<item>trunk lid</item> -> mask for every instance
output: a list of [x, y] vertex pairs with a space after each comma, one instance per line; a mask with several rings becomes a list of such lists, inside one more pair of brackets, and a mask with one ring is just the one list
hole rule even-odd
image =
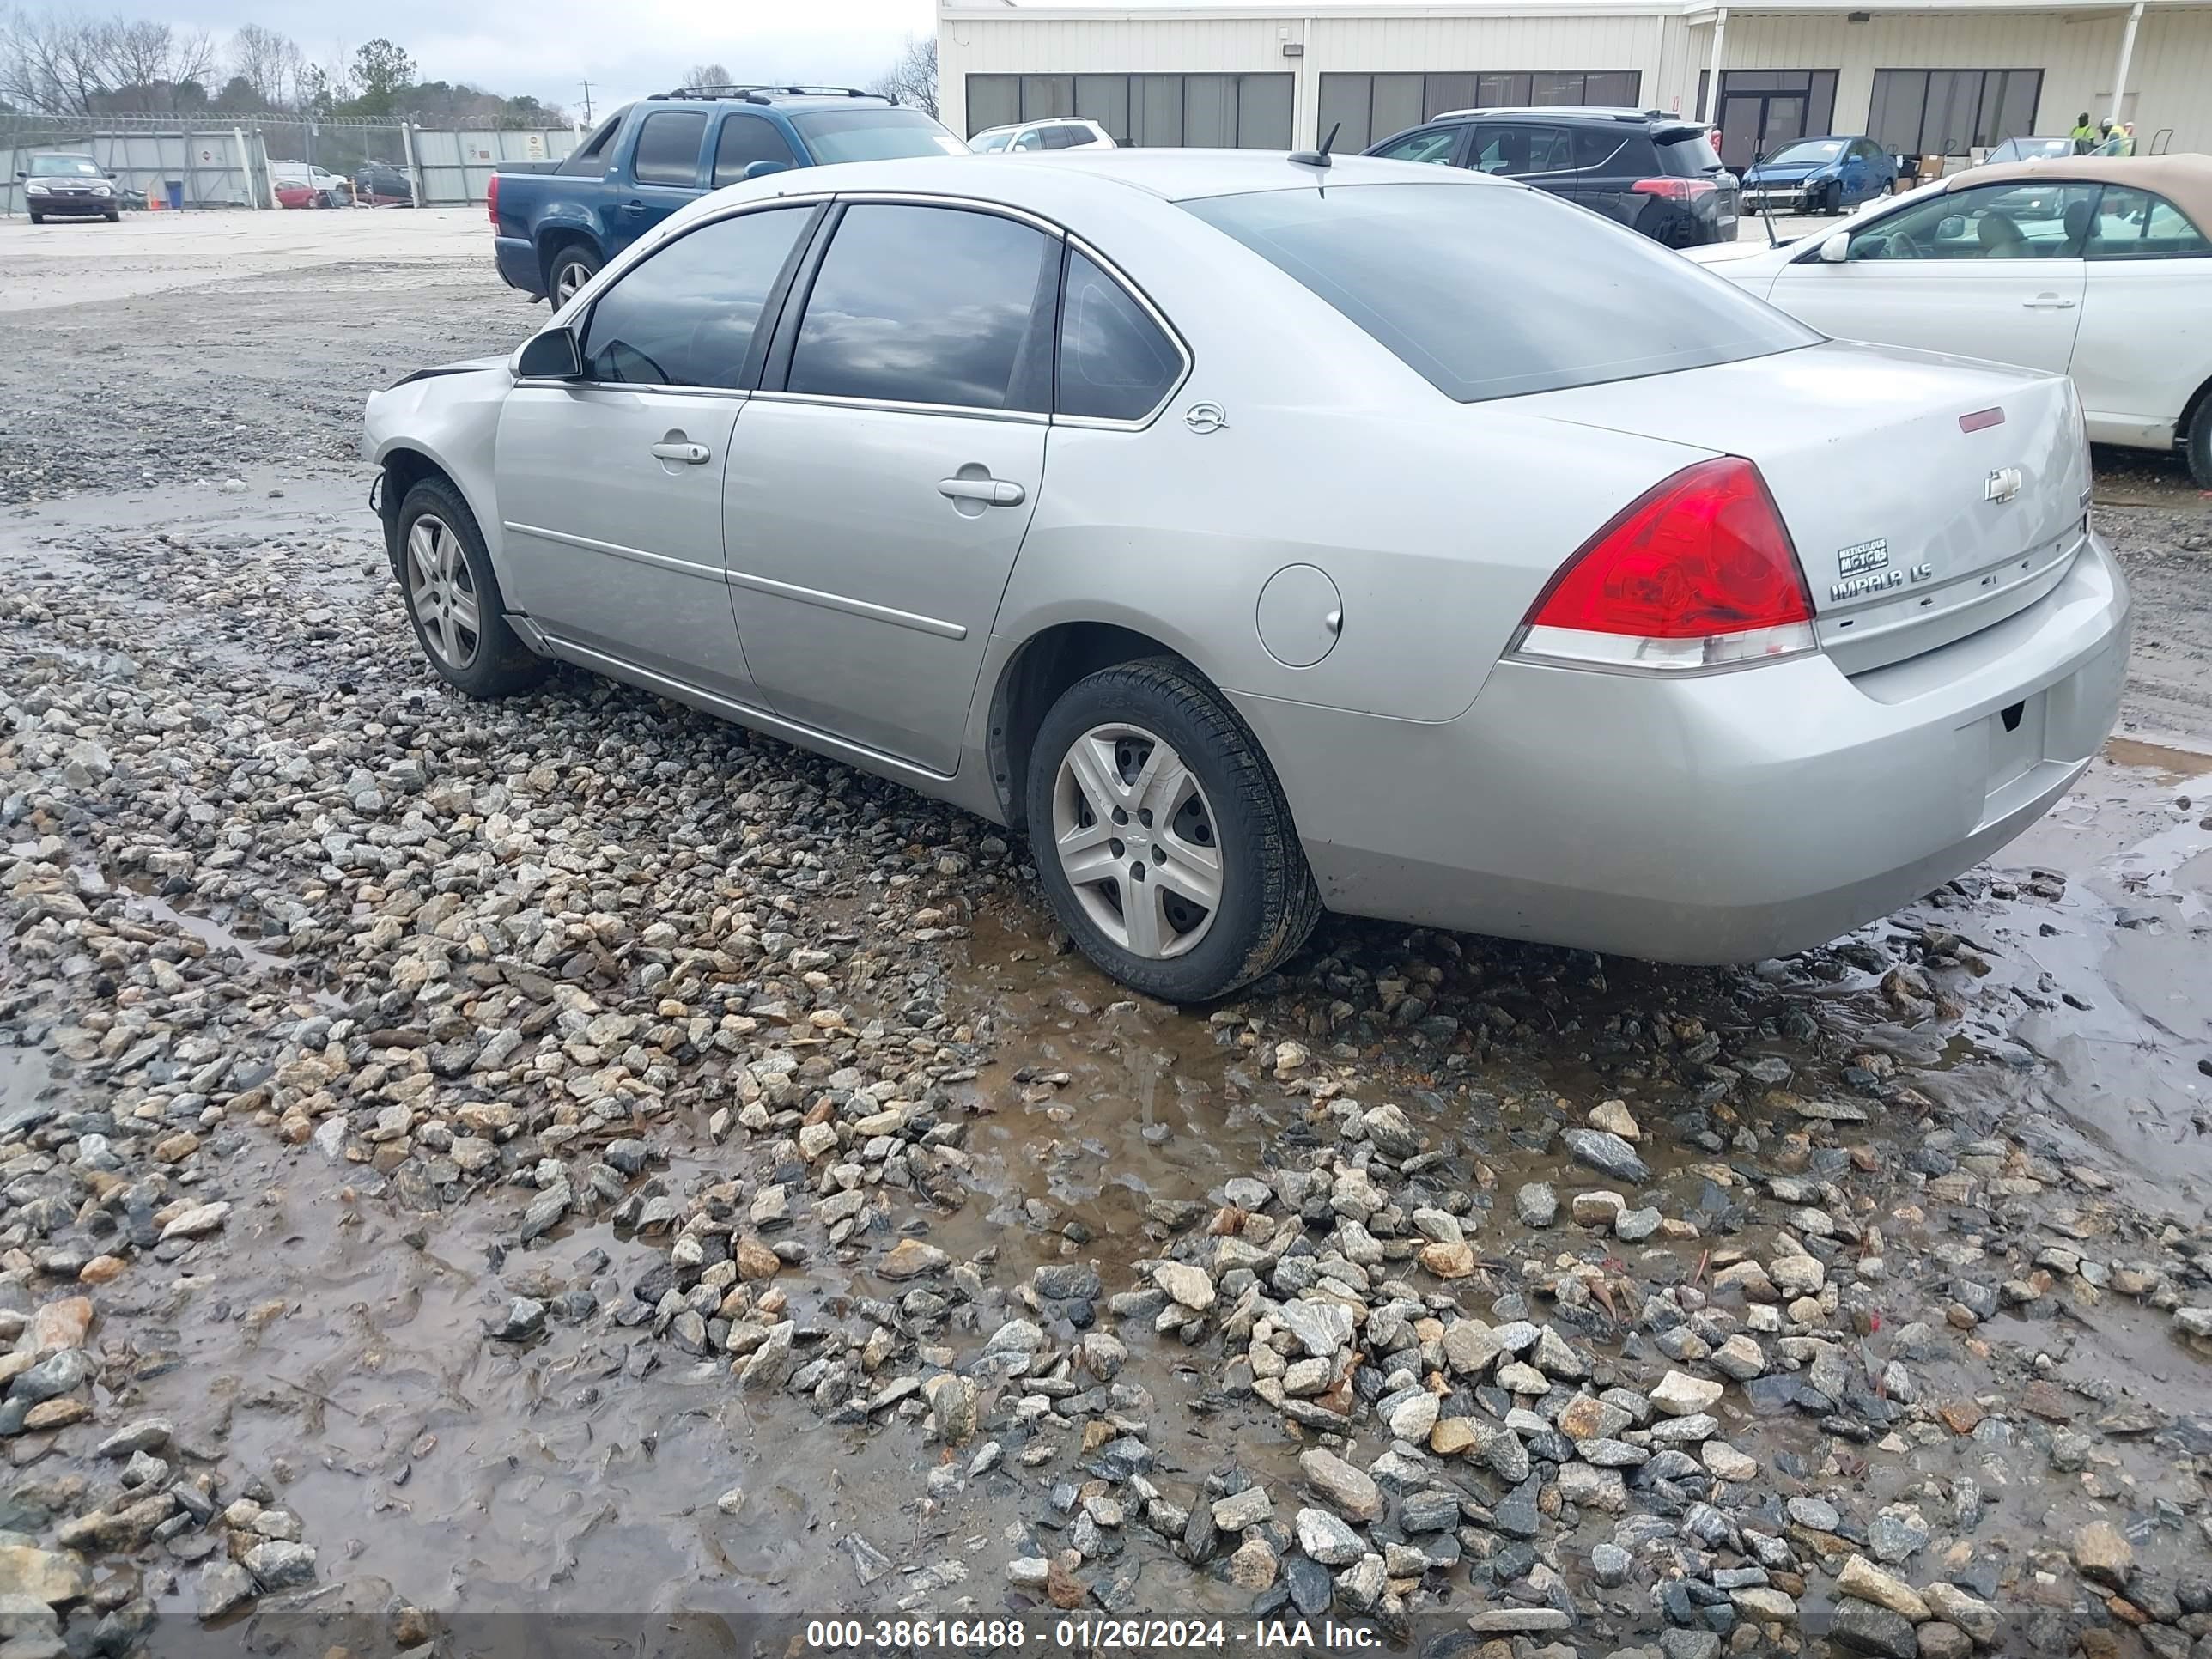
[[1813, 599], [1820, 644], [1847, 673], [1856, 674], [1937, 648], [2015, 614], [2053, 589], [2086, 540], [2089, 477], [2084, 429], [2069, 383], [2060, 376], [1894, 349], [1835, 343], [1711, 368], [1529, 397], [1524, 406], [1555, 419], [1693, 443], [1752, 460], [1765, 479], [1792, 538]]

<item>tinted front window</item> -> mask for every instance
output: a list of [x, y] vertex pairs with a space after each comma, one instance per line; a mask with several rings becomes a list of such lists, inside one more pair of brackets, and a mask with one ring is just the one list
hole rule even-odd
[[1298, 280], [1451, 398], [1468, 402], [1710, 366], [1810, 345], [1821, 337], [1637, 233], [1532, 191], [1413, 184], [1272, 191], [1197, 200], [1182, 205]]
[[1061, 306], [1057, 410], [1061, 414], [1121, 420], [1139, 420], [1150, 413], [1180, 375], [1182, 363], [1175, 346], [1131, 294], [1082, 253], [1070, 250]]
[[765, 118], [741, 113], [726, 117], [717, 143], [712, 182], [718, 187], [742, 180], [748, 167], [757, 161], [771, 161], [791, 165], [795, 159], [779, 130]]
[[702, 112], [658, 112], [646, 118], [636, 144], [632, 171], [638, 183], [683, 185], [696, 185], [706, 118]]
[[793, 207], [754, 212], [702, 227], [669, 244], [623, 276], [593, 307], [582, 341], [588, 380], [636, 384], [740, 388], [744, 364], [765, 303], [812, 214], [811, 208]]
[[1379, 158], [1420, 163], [1449, 164], [1454, 155], [1461, 129], [1455, 126], [1425, 129], [1379, 146], [1370, 153]]
[[794, 116], [792, 121], [817, 163], [943, 154], [965, 154], [968, 148], [934, 119], [915, 110], [896, 106], [869, 106], [854, 109], [810, 112]]
[[1042, 411], [1048, 404], [1050, 375], [1049, 299], [1060, 244], [1029, 225], [992, 215], [922, 206], [862, 204], [847, 210], [814, 281], [793, 350], [787, 386], [792, 392], [922, 404]]

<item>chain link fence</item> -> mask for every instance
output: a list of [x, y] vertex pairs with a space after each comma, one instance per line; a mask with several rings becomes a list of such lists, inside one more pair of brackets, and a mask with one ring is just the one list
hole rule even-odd
[[[568, 129], [522, 131], [422, 128], [408, 123], [313, 119], [290, 114], [66, 117], [0, 113], [0, 213], [12, 217], [27, 210], [23, 179], [33, 156], [58, 154], [87, 156], [113, 178], [125, 209], [270, 209], [281, 205], [278, 191], [299, 201], [318, 171], [362, 185], [359, 200], [441, 206], [480, 204], [490, 174], [503, 161], [560, 160], [574, 148], [579, 135]], [[304, 199], [325, 206], [337, 191], [309, 189]]]

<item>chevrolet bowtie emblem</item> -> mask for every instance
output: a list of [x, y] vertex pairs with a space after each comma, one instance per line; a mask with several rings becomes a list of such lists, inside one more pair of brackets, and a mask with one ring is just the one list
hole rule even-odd
[[2017, 495], [2022, 485], [2022, 474], [2018, 467], [2008, 467], [1991, 471], [1985, 482], [1984, 500], [1992, 502], [2007, 502]]

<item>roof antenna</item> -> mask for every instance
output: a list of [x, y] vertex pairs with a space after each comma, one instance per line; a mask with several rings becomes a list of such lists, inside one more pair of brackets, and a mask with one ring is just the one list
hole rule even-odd
[[1291, 153], [1287, 159], [1292, 163], [1325, 168], [1332, 166], [1330, 153], [1341, 125], [1340, 121], [1332, 125], [1327, 137], [1316, 150], [1300, 150]]

